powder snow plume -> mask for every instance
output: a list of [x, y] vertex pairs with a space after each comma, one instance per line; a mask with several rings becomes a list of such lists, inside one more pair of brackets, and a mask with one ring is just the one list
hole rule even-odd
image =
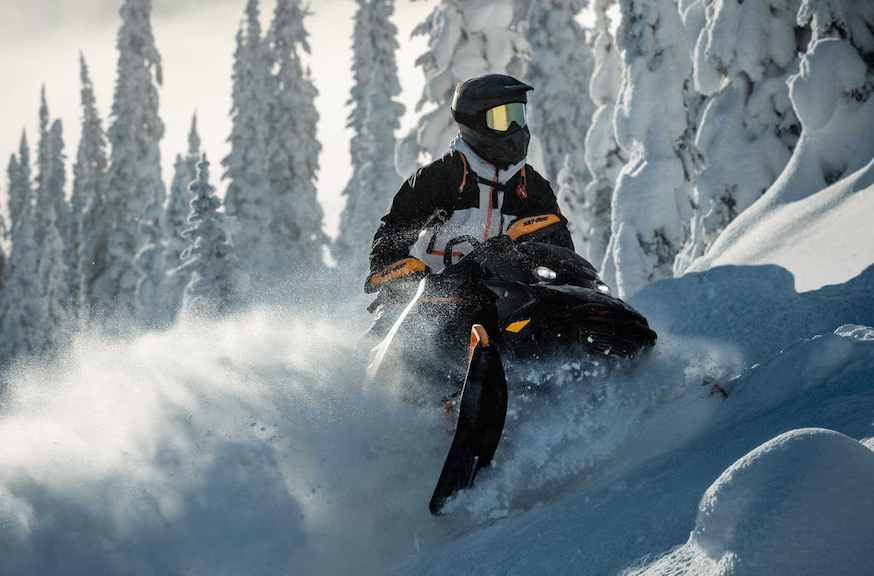
[[[390, 531], [408, 526], [404, 519], [426, 497], [434, 470], [424, 465], [427, 443], [422, 435], [430, 419], [374, 389], [366, 394], [352, 348], [344, 345], [341, 327], [291, 318], [264, 310], [220, 323], [178, 326], [168, 332], [142, 336], [131, 341], [80, 339], [54, 367], [19, 367], [6, 392], [0, 428], [4, 440], [0, 458], [0, 572], [7, 574], [181, 573], [211, 574], [344, 573], [354, 563], [371, 565], [398, 545]], [[340, 541], [344, 543], [344, 555], [335, 554]]]
[[120, 341], [83, 336], [52, 365], [19, 366], [12, 374], [0, 415], [0, 525], [0, 574], [159, 574], [317, 574], [384, 573], [405, 560], [456, 538], [495, 517], [517, 514], [561, 491], [556, 489], [627, 448], [655, 405], [703, 402], [702, 378], [725, 368], [726, 360], [709, 358], [707, 352], [667, 342], [661, 352], [631, 375], [593, 375], [584, 383], [568, 374], [561, 386], [532, 392], [524, 382], [511, 391], [511, 412], [494, 469], [485, 471], [473, 490], [448, 503], [449, 516], [431, 518], [426, 507], [443, 463], [447, 440], [443, 414], [432, 404], [420, 408], [402, 400], [397, 387], [365, 383], [362, 357], [354, 350], [358, 334], [333, 314], [302, 314], [264, 308], [222, 322], [181, 324], [167, 331]]

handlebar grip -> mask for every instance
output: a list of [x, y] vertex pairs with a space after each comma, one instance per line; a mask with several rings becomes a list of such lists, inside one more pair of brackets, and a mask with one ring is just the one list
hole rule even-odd
[[443, 257], [443, 263], [446, 268], [452, 265], [452, 248], [457, 245], [466, 242], [470, 243], [475, 248], [480, 245], [480, 242], [472, 236], [468, 235], [462, 235], [450, 239], [445, 245]]

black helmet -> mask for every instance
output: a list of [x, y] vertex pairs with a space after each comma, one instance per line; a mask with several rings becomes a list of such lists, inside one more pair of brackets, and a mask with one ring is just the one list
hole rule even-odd
[[483, 159], [503, 168], [519, 162], [527, 155], [530, 132], [525, 119], [524, 106], [527, 102], [526, 93], [534, 89], [508, 75], [490, 74], [463, 80], [456, 87], [451, 108], [453, 117], [459, 125], [461, 136]]

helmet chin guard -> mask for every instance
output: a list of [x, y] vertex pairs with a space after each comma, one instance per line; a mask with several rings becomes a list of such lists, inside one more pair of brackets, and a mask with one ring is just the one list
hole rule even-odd
[[453, 117], [459, 125], [461, 136], [481, 158], [503, 169], [521, 161], [526, 157], [530, 136], [529, 128], [513, 121], [507, 130], [494, 130], [488, 127], [486, 120], [487, 112], [493, 108], [512, 103], [527, 103], [527, 92], [534, 89], [508, 75], [490, 74], [467, 79], [459, 83], [456, 87], [451, 109]]
[[530, 132], [527, 126], [523, 128], [515, 128], [506, 132], [499, 132], [488, 129], [478, 129], [460, 123], [459, 127], [461, 136], [482, 159], [493, 164], [499, 168], [504, 169], [523, 160], [527, 155], [527, 151], [530, 139]]

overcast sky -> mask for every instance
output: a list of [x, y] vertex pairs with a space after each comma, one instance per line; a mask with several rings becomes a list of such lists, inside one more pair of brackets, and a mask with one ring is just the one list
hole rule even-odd
[[[50, 116], [62, 119], [67, 159], [74, 158], [78, 144], [80, 118], [78, 56], [80, 49], [86, 57], [97, 94], [97, 103], [106, 128], [114, 85], [117, 56], [115, 45], [121, 0], [0, 0], [0, 196], [6, 213], [6, 168], [10, 154], [17, 151], [22, 129], [26, 127], [32, 153], [35, 157], [40, 87], [45, 83]], [[164, 69], [164, 84], [160, 91], [160, 112], [167, 128], [162, 145], [162, 165], [166, 182], [170, 182], [175, 154], [185, 151], [192, 113], [197, 110], [199, 131], [213, 168], [214, 183], [223, 191], [226, 183], [218, 181], [221, 171], [217, 165], [229, 150], [225, 141], [230, 131], [231, 68], [235, 37], [247, 0], [153, 0], [153, 31]], [[319, 195], [325, 207], [327, 232], [335, 234], [341, 205], [340, 193], [350, 175], [345, 103], [351, 87], [351, 36], [356, 5], [354, 0], [310, 0], [311, 15], [305, 20], [312, 50], [309, 62], [320, 94], [315, 103], [320, 112], [319, 135], [321, 143]], [[395, 19], [401, 49], [397, 54], [407, 113], [402, 131], [416, 123], [413, 108], [420, 95], [424, 81], [422, 74], [412, 63], [426, 48], [424, 38], [409, 40], [411, 29], [426, 17], [436, 0], [396, 0]], [[262, 22], [266, 30], [276, 0], [261, 0]]]

